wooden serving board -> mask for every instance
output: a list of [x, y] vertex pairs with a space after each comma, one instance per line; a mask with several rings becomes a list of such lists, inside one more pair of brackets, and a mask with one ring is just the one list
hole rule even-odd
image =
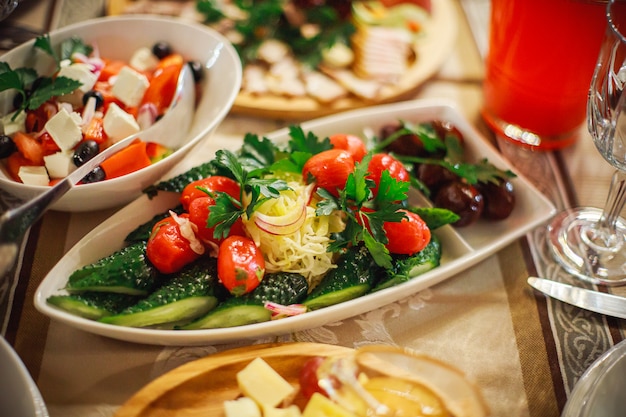
[[[292, 98], [269, 94], [257, 95], [242, 92], [237, 96], [231, 111], [236, 114], [258, 117], [289, 120], [306, 120], [359, 108], [411, 99], [422, 84], [436, 73], [452, 50], [456, 41], [457, 29], [457, 13], [453, 0], [437, 0], [432, 2], [431, 16], [426, 27], [423, 35], [416, 40], [413, 47], [416, 58], [396, 84], [385, 86], [376, 100], [367, 100], [352, 96], [346, 97], [330, 103], [322, 103], [310, 97], [296, 97]], [[139, 0], [107, 0], [107, 15], [115, 15], [122, 14], [126, 6]]]
[[[185, 364], [161, 376], [144, 387], [119, 408], [114, 417], [224, 417], [223, 402], [237, 398], [240, 394], [236, 379], [236, 373], [257, 357], [261, 357], [292, 385], [298, 386], [299, 372], [305, 361], [314, 356], [349, 355], [354, 350], [346, 347], [314, 343], [285, 343], [256, 345], [230, 350], [208, 356]], [[296, 397], [295, 403], [302, 406], [304, 398]]]
[[370, 101], [355, 97], [348, 97], [337, 100], [331, 103], [322, 103], [312, 98], [306, 97], [298, 97], [290, 98], [272, 95], [254, 95], [242, 92], [237, 97], [232, 108], [233, 113], [259, 117], [294, 120], [298, 119], [305, 120], [369, 106], [407, 100], [413, 97], [422, 84], [436, 73], [450, 53], [456, 41], [457, 30], [456, 11], [451, 0], [437, 0], [432, 2], [432, 9], [431, 16], [423, 36], [416, 40], [413, 47], [416, 55], [416, 60], [394, 86], [385, 86], [378, 99]]

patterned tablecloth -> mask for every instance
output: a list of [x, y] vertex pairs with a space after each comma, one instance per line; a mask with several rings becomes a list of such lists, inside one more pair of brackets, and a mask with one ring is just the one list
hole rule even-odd
[[[597, 357], [622, 339], [624, 328], [620, 321], [577, 309], [534, 293], [526, 283], [527, 275], [539, 275], [566, 282], [572, 279], [553, 263], [545, 246], [543, 228], [539, 228], [489, 257], [474, 267], [437, 285], [365, 314], [312, 329], [276, 337], [197, 347], [167, 347], [133, 344], [96, 336], [49, 320], [33, 309], [32, 296], [43, 277], [73, 244], [116, 210], [72, 214], [52, 211], [33, 227], [23, 245], [21, 261], [0, 287], [1, 331], [19, 354], [39, 386], [52, 416], [107, 416], [146, 383], [179, 365], [208, 354], [238, 346], [268, 342], [310, 341], [355, 347], [366, 344], [379, 343], [407, 346], [455, 364], [479, 385], [494, 416], [558, 416], [578, 379]], [[498, 144], [517, 170], [526, 176], [560, 208], [577, 204], [602, 205], [611, 171], [594, 149], [588, 134], [581, 127], [581, 140], [571, 148], [558, 153], [533, 153], [502, 143]], [[439, 72], [418, 91], [415, 98], [442, 97], [456, 101], [464, 116], [488, 138], [495, 141], [480, 119], [483, 39], [485, 35], [473, 37], [488, 11], [488, 0], [457, 0], [459, 31], [457, 45]], [[286, 125], [287, 121], [258, 119], [229, 115], [214, 136], [203, 144], [209, 153], [221, 147], [234, 147], [246, 132], [264, 133]], [[56, 27], [101, 13], [104, 2], [67, 0], [53, 2], [43, 11], [53, 14], [46, 24]], [[15, 18], [18, 23], [33, 19], [24, 11]], [[626, 295], [626, 290], [614, 289], [617, 294]], [[42, 2], [36, 3], [40, 16]]]

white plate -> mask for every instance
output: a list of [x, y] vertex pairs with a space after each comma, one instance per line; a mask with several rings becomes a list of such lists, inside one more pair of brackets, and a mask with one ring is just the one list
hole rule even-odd
[[613, 417], [622, 417], [626, 409], [626, 396], [624, 396], [624, 388], [626, 384], [626, 339], [613, 347], [598, 358], [584, 373], [573, 389], [560, 417], [590, 417], [594, 416]]
[[48, 412], [43, 399], [35, 383], [32, 379], [27, 369], [17, 354], [3, 337], [0, 336], [0, 416], [25, 417], [48, 417]]
[[[48, 305], [45, 300], [63, 288], [69, 275], [78, 268], [105, 256], [120, 248], [126, 235], [137, 226], [178, 203], [178, 194], [160, 193], [153, 201], [143, 196], [114, 215], [87, 235], [71, 249], [49, 273], [38, 288], [35, 297], [35, 307], [47, 316], [86, 331], [118, 339], [142, 343], [168, 345], [192, 345], [227, 342], [286, 333], [315, 327], [370, 311], [440, 282], [470, 267], [547, 220], [556, 212], [554, 206], [525, 179], [519, 176], [513, 180], [517, 201], [515, 209], [508, 219], [498, 222], [481, 222], [455, 231], [450, 225], [435, 231], [442, 241], [443, 255], [440, 266], [403, 284], [340, 304], [286, 319], [233, 328], [185, 331], [128, 328], [100, 323], [80, 318]], [[476, 132], [450, 103], [438, 101], [410, 101], [361, 109], [327, 117], [301, 124], [302, 128], [322, 136], [340, 132], [364, 135], [364, 128], [372, 128], [376, 132], [383, 125], [400, 119], [415, 122], [439, 119], [449, 121], [459, 129], [465, 137], [466, 149], [472, 159], [488, 158], [493, 164], [503, 169], [512, 169], [493, 147]], [[288, 129], [283, 129], [266, 136], [276, 141], [286, 140]], [[181, 171], [190, 167], [180, 166]]]

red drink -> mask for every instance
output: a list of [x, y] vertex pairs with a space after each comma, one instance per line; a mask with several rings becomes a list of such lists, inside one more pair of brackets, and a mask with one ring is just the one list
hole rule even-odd
[[486, 62], [486, 76], [483, 87], [485, 102], [483, 116], [490, 128], [500, 135], [518, 143], [535, 148], [548, 150], [561, 148], [575, 142], [575, 133], [585, 120], [587, 95], [606, 26], [606, 4], [600, 1], [582, 0], [492, 0], [489, 53]]

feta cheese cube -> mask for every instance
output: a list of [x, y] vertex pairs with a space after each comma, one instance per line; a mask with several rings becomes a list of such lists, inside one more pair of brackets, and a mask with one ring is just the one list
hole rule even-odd
[[10, 113], [4, 116], [0, 120], [0, 127], [3, 134], [10, 136], [19, 131], [25, 131], [26, 112], [21, 111], [13, 121], [12, 119], [16, 112]]
[[76, 166], [73, 161], [73, 151], [63, 151], [48, 155], [43, 157], [44, 161], [48, 174], [52, 178], [64, 178], [76, 169]]
[[127, 106], [131, 107], [135, 107], [139, 105], [149, 85], [149, 81], [146, 76], [136, 71], [129, 66], [125, 66], [119, 72], [111, 91], [114, 96]]
[[149, 71], [154, 70], [158, 66], [159, 60], [152, 52], [149, 47], [143, 47], [136, 50], [132, 56], [129, 62], [130, 66], [135, 69], [139, 71]]
[[83, 63], [74, 63], [74, 64], [63, 67], [62, 66], [58, 73], [58, 76], [63, 76], [77, 81], [83, 84], [77, 89], [84, 93], [85, 93], [91, 90], [95, 84], [98, 78], [97, 74], [91, 71], [91, 67], [87, 64]]
[[105, 132], [110, 139], [116, 142], [128, 136], [139, 132], [140, 128], [133, 116], [125, 111], [116, 104], [115, 103], [111, 103], [103, 119], [103, 127]]
[[49, 185], [50, 178], [49, 177], [46, 168], [43, 166], [21, 166], [18, 172], [18, 176], [23, 183], [29, 185], [41, 186], [45, 186]]
[[69, 150], [75, 147], [82, 139], [82, 133], [80, 125], [82, 120], [80, 115], [75, 112], [68, 112], [63, 106], [45, 125], [46, 130], [61, 150]]
[[245, 395], [253, 399], [264, 408], [275, 407], [295, 392], [295, 388], [279, 374], [266, 362], [258, 356], [237, 374], [238, 386]]
[[261, 417], [261, 411], [258, 405], [251, 398], [245, 397], [241, 397], [235, 400], [224, 401], [224, 406], [224, 412], [226, 417]]

